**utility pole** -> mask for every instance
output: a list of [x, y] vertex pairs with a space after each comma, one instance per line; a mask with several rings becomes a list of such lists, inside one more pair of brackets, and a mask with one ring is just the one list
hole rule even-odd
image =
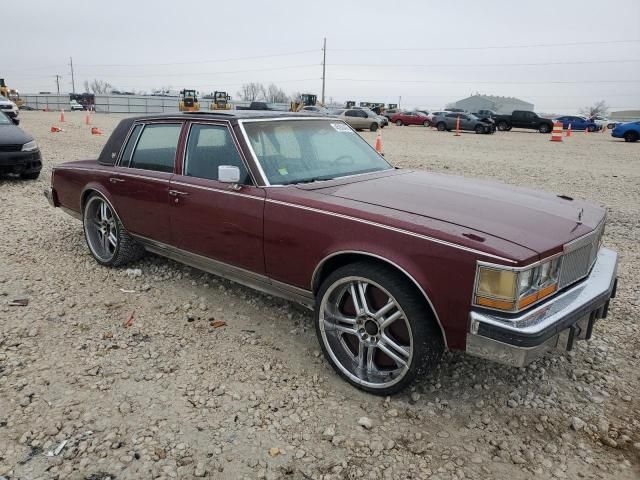
[[398, 109], [402, 108], [401, 107], [401, 98], [403, 97], [399, 96], [398, 105]]
[[60, 94], [60, 90], [59, 81], [61, 77], [60, 75], [55, 75], [57, 87], [57, 92], [58, 96]]
[[323, 52], [322, 73], [322, 86], [321, 103], [324, 107], [325, 101], [325, 88], [326, 66], [326, 38], [325, 36], [323, 43]]
[[72, 79], [72, 93], [76, 94], [75, 93], [75, 83], [74, 76], [73, 61], [71, 56], [70, 58], [71, 77]]

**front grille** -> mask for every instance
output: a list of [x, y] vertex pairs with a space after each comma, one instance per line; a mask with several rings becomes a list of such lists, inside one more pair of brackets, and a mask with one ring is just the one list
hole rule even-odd
[[14, 145], [11, 144], [7, 145], [0, 145], [0, 152], [16, 152], [21, 151], [22, 147], [22, 145]]
[[559, 284], [560, 289], [573, 283], [587, 276], [595, 262], [604, 230], [604, 220], [594, 231], [564, 246], [565, 253], [562, 260]]
[[13, 106], [12, 105], [2, 104], [1, 106], [0, 104], [0, 109], [7, 110], [12, 110]]

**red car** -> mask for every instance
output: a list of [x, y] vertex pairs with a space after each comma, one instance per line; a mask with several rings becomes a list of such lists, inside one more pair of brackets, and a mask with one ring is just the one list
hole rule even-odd
[[98, 159], [70, 162], [55, 167], [47, 194], [50, 203], [81, 220], [89, 250], [100, 265], [117, 267], [136, 260], [147, 250], [314, 308], [317, 337], [330, 364], [351, 384], [375, 394], [389, 394], [404, 387], [436, 364], [446, 349], [463, 351], [510, 365], [523, 366], [551, 348], [571, 349], [574, 341], [591, 337], [595, 320], [607, 316], [609, 299], [615, 295], [617, 253], [601, 246], [606, 211], [576, 200], [495, 183], [419, 171], [395, 169], [343, 121], [325, 116], [271, 112], [232, 111], [211, 113], [197, 112], [123, 119], [110, 137]]
[[399, 126], [408, 125], [422, 125], [426, 127], [430, 126], [430, 121], [428, 117], [423, 112], [413, 111], [410, 112], [404, 112], [398, 113], [392, 116], [390, 120], [393, 124], [394, 123]]

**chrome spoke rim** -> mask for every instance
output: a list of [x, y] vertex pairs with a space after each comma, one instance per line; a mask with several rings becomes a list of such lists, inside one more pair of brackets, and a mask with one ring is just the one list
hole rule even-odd
[[326, 290], [319, 308], [321, 337], [329, 355], [339, 369], [352, 380], [365, 386], [373, 388], [386, 388], [400, 381], [408, 372], [413, 356], [413, 340], [410, 325], [400, 305], [388, 291], [373, 281], [359, 277], [346, 277], [337, 281]]
[[107, 201], [99, 197], [92, 197], [85, 208], [84, 217], [84, 227], [88, 245], [92, 253], [99, 259], [106, 262], [110, 261], [115, 255], [118, 245], [117, 223], [113, 212]]

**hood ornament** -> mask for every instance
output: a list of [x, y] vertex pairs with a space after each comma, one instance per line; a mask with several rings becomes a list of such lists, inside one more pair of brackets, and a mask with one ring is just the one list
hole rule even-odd
[[580, 208], [579, 212], [578, 213], [578, 219], [577, 223], [580, 224], [582, 224], [582, 219], [584, 211], [584, 208]]

